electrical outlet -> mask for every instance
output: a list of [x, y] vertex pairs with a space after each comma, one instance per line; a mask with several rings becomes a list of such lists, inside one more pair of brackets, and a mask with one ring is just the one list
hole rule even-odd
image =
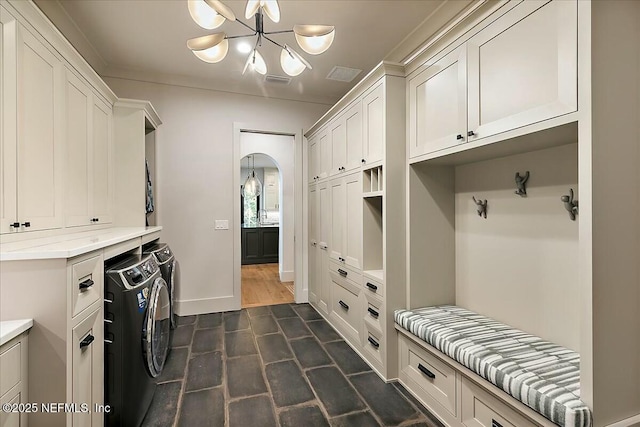
[[229, 221], [227, 220], [215, 220], [215, 230], [228, 230], [229, 228]]

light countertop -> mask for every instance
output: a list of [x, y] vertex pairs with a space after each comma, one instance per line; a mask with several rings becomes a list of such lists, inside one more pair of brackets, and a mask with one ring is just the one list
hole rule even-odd
[[155, 227], [115, 227], [76, 233], [65, 234], [57, 236], [19, 241], [8, 243], [0, 243], [0, 261], [30, 260], [37, 259], [51, 259], [70, 258], [113, 245], [132, 239], [161, 231], [163, 227], [157, 226]]
[[25, 331], [30, 329], [33, 325], [33, 319], [24, 319], [18, 320], [4, 321], [0, 322], [0, 347], [6, 343], [11, 340]]

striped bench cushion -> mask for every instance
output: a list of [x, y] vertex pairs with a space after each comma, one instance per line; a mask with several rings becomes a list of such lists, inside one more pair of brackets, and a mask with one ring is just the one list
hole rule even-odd
[[508, 326], [497, 321], [456, 306], [437, 306], [410, 310], [395, 310], [395, 322], [400, 326], [503, 390], [556, 424], [562, 426], [591, 427], [591, 414], [587, 405], [580, 400], [580, 358], [578, 353]]

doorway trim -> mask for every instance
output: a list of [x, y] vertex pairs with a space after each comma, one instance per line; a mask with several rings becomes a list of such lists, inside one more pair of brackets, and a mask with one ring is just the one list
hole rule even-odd
[[233, 184], [232, 192], [234, 201], [234, 213], [233, 224], [238, 224], [234, 227], [233, 246], [233, 301], [233, 305], [240, 309], [242, 304], [241, 299], [241, 229], [239, 220], [240, 216], [240, 194], [237, 190], [241, 185], [239, 172], [241, 167], [240, 148], [240, 137], [242, 132], [294, 136], [294, 297], [296, 303], [303, 303], [308, 301], [308, 290], [306, 286], [304, 266], [303, 245], [304, 221], [303, 196], [304, 179], [303, 170], [303, 129], [286, 129], [252, 125], [245, 123], [233, 122], [233, 162], [232, 166]]

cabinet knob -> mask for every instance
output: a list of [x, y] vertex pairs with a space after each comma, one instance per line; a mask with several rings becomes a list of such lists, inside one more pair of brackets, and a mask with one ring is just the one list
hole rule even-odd
[[470, 136], [470, 137], [475, 135], [474, 131], [468, 131], [468, 136]]
[[18, 228], [20, 227], [20, 223], [19, 222], [15, 222], [9, 225], [11, 226], [9, 227]]
[[463, 140], [464, 138], [462, 134], [458, 134], [456, 137], [457, 140]]
[[30, 222], [27, 221], [27, 222], [21, 224], [22, 226], [26, 228], [30, 227], [31, 223], [30, 225]]
[[364, 158], [362, 159], [361, 160], [362, 163], [366, 163], [366, 161]]

